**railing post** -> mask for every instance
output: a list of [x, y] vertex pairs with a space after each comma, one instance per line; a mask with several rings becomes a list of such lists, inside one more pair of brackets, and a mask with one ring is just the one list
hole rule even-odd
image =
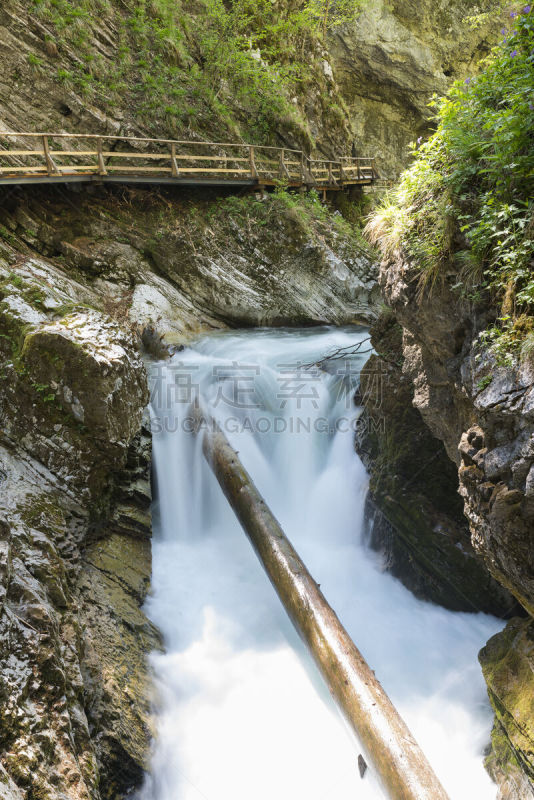
[[254, 148], [253, 146], [249, 146], [249, 160], [251, 176], [254, 180], [258, 178], [258, 173], [256, 168]]
[[373, 158], [371, 159], [372, 177], [373, 182], [374, 180], [379, 178], [379, 174], [375, 166], [375, 159]]
[[180, 175], [176, 158], [176, 147], [175, 143], [171, 143], [171, 165], [172, 177], [178, 178]]
[[47, 136], [43, 136], [42, 139], [43, 147], [43, 151], [46, 164], [47, 170], [49, 176], [57, 175], [61, 174], [54, 162], [50, 154], [49, 144]]
[[361, 164], [360, 159], [359, 157], [357, 160], [357, 177], [358, 181], [361, 181], [362, 179], [361, 169], [360, 164]]
[[107, 175], [107, 172], [103, 156], [103, 144], [102, 139], [99, 138], [97, 141], [97, 146], [98, 168], [98, 173], [101, 177]]
[[334, 180], [333, 176], [332, 163], [330, 160], [328, 163], [328, 179], [329, 185], [334, 185]]
[[287, 168], [285, 162], [285, 150], [281, 149], [279, 157], [279, 176], [281, 180], [289, 180], [290, 176]]
[[[301, 160], [301, 176], [302, 184], [308, 187], [318, 184], [313, 175], [311, 164], [311, 160], [307, 158], [304, 153], [302, 153]], [[305, 163], [306, 159], [310, 164], [309, 168], [306, 167]]]
[[343, 169], [343, 162], [341, 161], [339, 162], [340, 174], [340, 183], [342, 186], [345, 180], [345, 173]]

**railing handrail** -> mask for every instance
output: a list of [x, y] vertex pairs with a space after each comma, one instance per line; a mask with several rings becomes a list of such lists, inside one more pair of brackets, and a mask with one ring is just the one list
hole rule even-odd
[[[303, 150], [278, 146], [249, 144], [245, 142], [217, 142], [89, 133], [0, 131], [0, 140], [9, 140], [0, 151], [0, 158], [17, 159], [40, 156], [44, 159], [44, 167], [32, 165], [20, 166], [20, 161], [9, 167], [0, 166], [0, 181], [13, 183], [18, 181], [8, 175], [4, 180], [1, 174], [20, 175], [18, 182], [27, 181], [45, 168], [49, 179], [57, 180], [64, 176], [96, 175], [107, 179], [108, 173], [115, 173], [109, 180], [135, 173], [139, 177], [151, 173], [154, 182], [162, 182], [163, 178], [156, 179], [154, 173], [171, 173], [173, 180], [202, 173], [204, 182], [209, 177], [219, 184], [247, 173], [252, 181], [265, 185], [276, 185], [277, 180], [288, 181], [291, 186], [321, 186], [324, 191], [353, 183], [372, 183], [378, 176], [373, 157], [342, 156], [338, 159], [323, 157], [310, 158]], [[155, 162], [165, 158], [170, 160], [169, 167], [148, 166], [137, 161], [135, 166], [111, 164], [109, 160], [117, 158]], [[56, 164], [56, 159], [71, 158], [79, 159], [88, 156], [97, 156], [97, 164]], [[35, 140], [40, 141], [41, 150], [31, 149]], [[249, 168], [236, 167], [237, 162], [248, 162]], [[219, 166], [207, 166], [209, 161], [225, 162]], [[127, 149], [113, 149], [120, 143], [127, 143]], [[71, 141], [71, 148], [60, 145], [60, 141]], [[86, 142], [79, 150], [76, 142]], [[9, 139], [16, 139], [13, 150]], [[206, 167], [201, 169], [199, 162], [206, 162]], [[277, 169], [270, 169], [272, 164], [278, 164]], [[30, 144], [23, 139], [32, 139]]]
[[150, 137], [141, 137], [105, 134], [87, 134], [63, 132], [59, 133], [49, 132], [26, 132], [0, 131], [0, 137], [31, 137], [40, 138], [44, 137], [53, 138], [94, 139], [144, 143], [154, 143], [170, 145], [197, 145], [223, 147], [250, 148], [297, 154], [305, 157], [309, 162], [338, 163], [345, 160], [358, 161], [371, 161], [373, 157], [358, 157], [342, 156], [337, 159], [319, 158], [310, 158], [303, 150], [277, 146], [260, 145], [244, 142], [217, 142], [192, 140], [165, 139]]

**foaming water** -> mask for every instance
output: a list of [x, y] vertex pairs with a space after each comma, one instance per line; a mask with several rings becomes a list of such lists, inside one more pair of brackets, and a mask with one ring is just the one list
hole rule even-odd
[[167, 652], [151, 656], [158, 689], [157, 732], [151, 771], [140, 794], [142, 800], [377, 800], [385, 797], [369, 768], [362, 781], [357, 766], [358, 744], [343, 722], [202, 455], [200, 438], [190, 434], [189, 403], [197, 392], [222, 425], [258, 487], [324, 593], [413, 732], [453, 800], [493, 800], [497, 792], [483, 768], [483, 750], [489, 739], [491, 716], [476, 652], [502, 625], [484, 614], [453, 613], [415, 599], [398, 581], [382, 571], [377, 558], [362, 543], [363, 509], [368, 477], [353, 447], [353, 425], [359, 414], [350, 401], [366, 353], [330, 362], [328, 373], [302, 367], [333, 350], [357, 344], [365, 338], [366, 330], [317, 328], [304, 331], [264, 330], [219, 334], [203, 338], [152, 374], [154, 456], [158, 493], [153, 554], [153, 590], [146, 611], [163, 632]]

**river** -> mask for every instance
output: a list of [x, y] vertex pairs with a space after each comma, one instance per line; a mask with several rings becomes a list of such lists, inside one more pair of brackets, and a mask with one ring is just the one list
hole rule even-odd
[[[484, 614], [454, 613], [417, 599], [384, 569], [379, 557], [365, 546], [363, 508], [369, 479], [353, 445], [353, 428], [361, 412], [352, 403], [359, 370], [368, 356], [365, 328], [320, 328], [301, 330], [261, 330], [219, 333], [198, 338], [191, 346], [152, 370], [152, 415], [157, 498], [154, 504], [153, 589], [145, 609], [162, 631], [166, 650], [151, 656], [157, 690], [155, 740], [151, 771], [139, 795], [141, 800], [377, 800], [385, 797], [370, 768], [361, 779], [358, 766], [359, 745], [340, 716], [202, 455], [199, 437], [191, 433], [190, 402], [197, 393], [216, 417], [303, 560], [416, 737], [453, 800], [494, 800], [497, 791], [483, 768], [483, 751], [489, 740], [492, 717], [476, 652], [503, 624]], [[308, 366], [328, 352], [362, 343], [360, 353], [329, 362], [328, 372]], [[376, 391], [387, 391], [377, 376]]]

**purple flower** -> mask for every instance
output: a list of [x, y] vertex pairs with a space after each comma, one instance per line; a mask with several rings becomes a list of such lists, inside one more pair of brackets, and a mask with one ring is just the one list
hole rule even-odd
[[530, 110], [534, 110], [534, 103], [530, 102], [529, 101], [529, 106]]
[[523, 11], [525, 14], [530, 13], [531, 9], [531, 7], [530, 5], [526, 5], [523, 9]]
[[417, 142], [418, 146], [421, 143], [422, 139], [422, 137], [418, 137]]
[[512, 19], [516, 17], [517, 16], [517, 12], [513, 11], [511, 11], [510, 14], [510, 16]]
[[505, 35], [506, 33], [506, 29], [504, 28], [501, 29], [501, 34]]
[[512, 51], [510, 55], [511, 55], [512, 59], [513, 58], [518, 54], [518, 51], [516, 49]]

